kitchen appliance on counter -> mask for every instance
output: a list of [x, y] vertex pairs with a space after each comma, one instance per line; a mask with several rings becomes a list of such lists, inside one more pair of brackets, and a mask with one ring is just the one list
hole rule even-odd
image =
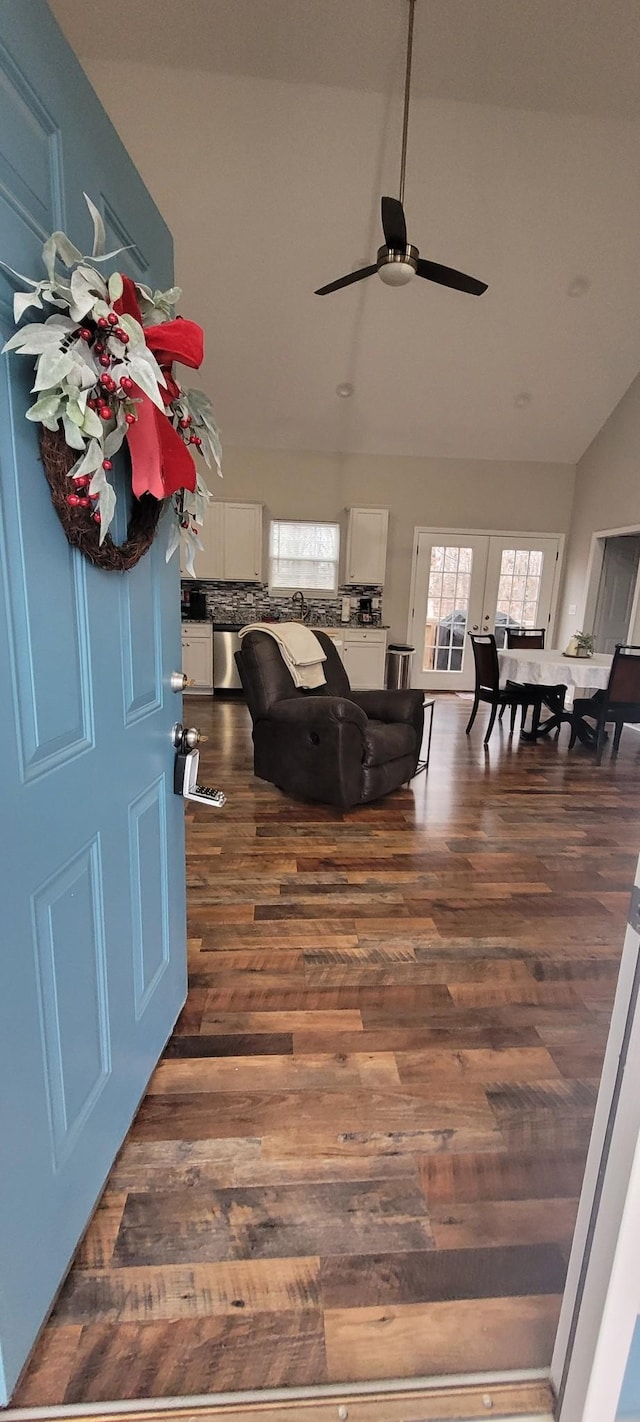
[[214, 622], [213, 629], [213, 678], [214, 690], [243, 690], [235, 661], [235, 654], [240, 648], [239, 630], [242, 624], [237, 624]]
[[373, 605], [371, 596], [363, 596], [358, 599], [358, 622], [363, 625], [369, 625], [374, 622]]
[[181, 584], [181, 614], [182, 620], [198, 621], [208, 619], [206, 594], [197, 583], [193, 584]]

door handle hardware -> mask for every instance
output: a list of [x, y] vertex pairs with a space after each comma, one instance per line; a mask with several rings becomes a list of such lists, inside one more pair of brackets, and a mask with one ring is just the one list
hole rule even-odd
[[200, 732], [198, 728], [194, 727], [190, 727], [185, 730], [183, 734], [183, 739], [184, 743], [189, 750], [195, 750], [197, 746], [201, 745], [207, 741], [208, 737]]
[[197, 749], [181, 749], [176, 753], [174, 772], [174, 792], [187, 800], [206, 804], [216, 808], [221, 808], [226, 802], [226, 795], [221, 791], [198, 783], [199, 753]]
[[226, 795], [221, 791], [199, 784], [197, 779], [199, 763], [199, 755], [198, 744], [206, 741], [207, 737], [201, 735], [196, 727], [185, 728], [181, 723], [176, 723], [172, 729], [172, 741], [176, 751], [174, 770], [174, 792], [181, 797], [220, 808], [226, 803]]
[[182, 723], [176, 723], [172, 729], [171, 736], [173, 744], [176, 750], [183, 753], [193, 750], [199, 745], [205, 743], [208, 739], [207, 735], [202, 735], [197, 727], [184, 727]]
[[174, 693], [178, 693], [184, 690], [189, 683], [186, 673], [183, 672], [173, 671], [170, 676], [170, 685], [171, 689]]

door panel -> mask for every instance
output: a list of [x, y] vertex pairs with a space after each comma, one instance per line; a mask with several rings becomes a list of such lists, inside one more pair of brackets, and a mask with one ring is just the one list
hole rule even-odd
[[[107, 1005], [107, 983], [100, 841], [98, 835], [33, 895], [36, 972], [42, 1030], [41, 1041], [54, 1160], [58, 1169], [63, 1165], [88, 1115], [109, 1078], [111, 1059], [111, 1038]], [[68, 944], [80, 941], [85, 945], [82, 961], [70, 962]]]
[[[3, 747], [2, 842], [0, 892], [4, 913], [0, 981], [0, 1135], [3, 1157], [0, 1193], [0, 1402], [6, 1402], [53, 1300], [186, 992], [183, 804], [172, 793], [171, 725], [180, 718], [180, 699], [169, 691], [169, 673], [181, 665], [177, 558], [165, 565], [167, 526], [163, 518], [152, 551], [127, 575], [106, 574], [92, 567], [67, 543], [51, 503], [38, 455], [36, 429], [24, 419], [32, 377], [28, 359], [0, 356], [0, 666], [0, 731]], [[22, 273], [40, 273], [42, 240], [57, 226], [88, 245], [90, 225], [82, 194], [87, 191], [102, 209], [111, 241], [136, 243], [113, 264], [162, 288], [172, 283], [171, 237], [43, 0], [23, 0], [19, 6], [0, 6], [0, 258]], [[13, 282], [0, 270], [0, 339], [11, 335]]]
[[410, 638], [416, 648], [412, 676], [413, 686], [444, 690], [464, 690], [473, 685], [473, 658], [467, 632], [480, 629], [487, 557], [488, 539], [483, 535], [471, 535], [459, 530], [441, 531], [419, 532]]
[[260, 507], [254, 504], [224, 503], [223, 508], [223, 575], [225, 580], [254, 580], [260, 577], [262, 552], [261, 543], [262, 513]]
[[506, 645], [506, 628], [542, 628], [547, 631], [549, 624], [559, 545], [557, 538], [531, 538], [525, 535], [513, 535], [508, 537], [490, 536], [483, 613], [483, 630], [493, 630], [499, 648]]

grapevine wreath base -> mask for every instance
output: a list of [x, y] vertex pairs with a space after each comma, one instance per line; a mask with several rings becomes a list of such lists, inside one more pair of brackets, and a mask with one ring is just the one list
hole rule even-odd
[[69, 542], [80, 549], [83, 555], [101, 569], [108, 571], [129, 571], [151, 547], [164, 503], [148, 494], [134, 500], [125, 541], [119, 545], [114, 543], [109, 533], [99, 545], [92, 503], [84, 488], [78, 489], [78, 504], [71, 506], [69, 502], [69, 473], [77, 457], [76, 452], [68, 446], [61, 432], [53, 432], [42, 426], [40, 433], [40, 448], [44, 470], [50, 488], [52, 502]]

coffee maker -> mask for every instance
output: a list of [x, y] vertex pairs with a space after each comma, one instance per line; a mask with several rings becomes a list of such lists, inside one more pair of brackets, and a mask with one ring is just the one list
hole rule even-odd
[[207, 620], [207, 606], [206, 593], [198, 583], [183, 583], [181, 587], [181, 614], [182, 620]]
[[368, 625], [374, 622], [373, 612], [372, 596], [361, 596], [358, 601], [358, 622], [363, 625]]

